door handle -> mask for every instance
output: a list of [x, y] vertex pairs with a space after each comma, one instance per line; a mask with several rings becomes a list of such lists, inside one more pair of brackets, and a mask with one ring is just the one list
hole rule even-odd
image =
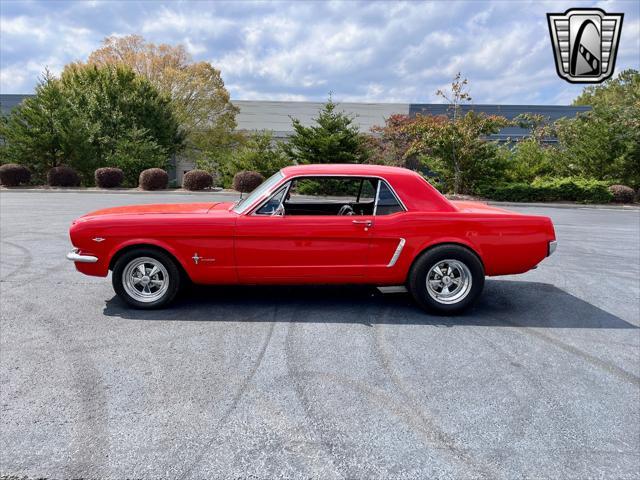
[[372, 225], [372, 221], [370, 220], [353, 220], [352, 223], [355, 224], [360, 224], [365, 225], [366, 228], [370, 228]]

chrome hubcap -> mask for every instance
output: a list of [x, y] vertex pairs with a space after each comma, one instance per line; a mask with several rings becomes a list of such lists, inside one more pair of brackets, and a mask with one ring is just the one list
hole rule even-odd
[[429, 294], [436, 301], [443, 304], [451, 304], [456, 303], [462, 300], [469, 294], [472, 284], [472, 276], [468, 267], [463, 263], [457, 260], [447, 259], [439, 262], [432, 267], [427, 274], [426, 287]]
[[169, 276], [167, 271], [163, 264], [156, 259], [149, 257], [141, 257], [133, 260], [128, 263], [123, 271], [122, 278], [124, 289], [131, 297], [138, 301], [146, 303], [154, 302], [159, 299], [167, 292], [169, 285]]

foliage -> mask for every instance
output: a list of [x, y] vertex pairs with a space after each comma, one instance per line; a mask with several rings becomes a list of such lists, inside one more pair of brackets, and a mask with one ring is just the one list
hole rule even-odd
[[500, 147], [499, 155], [504, 159], [504, 163], [506, 167], [505, 176], [505, 180], [520, 182], [530, 182], [537, 178], [554, 175], [558, 169], [558, 153], [557, 148], [540, 143], [533, 137], [529, 137], [516, 143], [514, 146], [508, 145]]
[[185, 155], [193, 159], [204, 154], [205, 157], [217, 159], [238, 143], [238, 134], [234, 132], [236, 126], [235, 117], [239, 110], [231, 103], [229, 94], [225, 87], [220, 72], [207, 62], [194, 62], [183, 45], [154, 44], [137, 35], [130, 35], [122, 37], [110, 36], [103, 41], [103, 46], [90, 55], [87, 63], [95, 65], [124, 65], [148, 80], [162, 93], [171, 98], [172, 107], [178, 121], [186, 136], [186, 144]]
[[369, 137], [369, 147], [371, 151], [369, 162], [375, 164], [398, 166], [417, 169], [418, 163], [416, 156], [407, 154], [413, 143], [414, 139], [408, 128], [415, 120], [407, 115], [401, 114], [394, 114], [387, 118], [384, 126], [375, 126], [371, 128], [372, 136]]
[[123, 171], [119, 168], [109, 167], [101, 167], [96, 170], [94, 174], [95, 182], [96, 186], [100, 188], [116, 188], [121, 186], [124, 180], [124, 175]]
[[508, 122], [503, 118], [469, 112], [465, 115], [454, 119], [446, 117], [418, 116], [416, 120], [409, 128], [416, 138], [409, 152], [419, 154], [422, 161], [429, 169], [437, 174], [446, 189], [456, 194], [463, 193], [473, 193], [477, 184], [502, 177], [506, 168], [502, 158], [497, 155], [497, 147], [495, 143], [485, 140], [485, 136], [499, 131]]
[[106, 163], [118, 167], [124, 172], [125, 178], [125, 186], [132, 187], [136, 186], [139, 175], [143, 170], [154, 168], [166, 169], [167, 165], [167, 157], [166, 150], [161, 147], [146, 131], [134, 127], [117, 140], [113, 150], [106, 159]]
[[183, 189], [193, 191], [204, 190], [212, 187], [213, 183], [213, 176], [209, 172], [202, 170], [191, 170], [184, 175], [183, 182]]
[[264, 181], [264, 177], [258, 172], [252, 171], [241, 171], [236, 173], [233, 179], [233, 189], [239, 192], [244, 193], [250, 193], [256, 188]]
[[0, 166], [0, 184], [9, 187], [19, 186], [21, 184], [29, 184], [31, 177], [31, 173], [29, 169], [22, 165], [9, 163], [11, 164], [5, 164]]
[[553, 179], [538, 179], [530, 183], [516, 183], [486, 184], [478, 188], [478, 193], [484, 197], [499, 201], [530, 202], [565, 201], [573, 201], [587, 203], [607, 203], [611, 201], [613, 196], [608, 189], [608, 184], [602, 181], [574, 178], [557, 178]]
[[223, 183], [230, 186], [233, 176], [240, 171], [255, 171], [268, 178], [281, 169], [291, 164], [291, 162], [283, 150], [282, 145], [273, 141], [273, 132], [263, 131], [248, 135], [242, 145], [222, 166]]
[[69, 160], [65, 154], [74, 126], [77, 122], [73, 122], [60, 85], [46, 70], [35, 90], [35, 96], [26, 99], [7, 116], [0, 125], [0, 136], [3, 140], [2, 163], [10, 162], [28, 165], [34, 175], [36, 181], [44, 182], [49, 169]]
[[574, 105], [592, 105], [592, 111], [574, 120], [566, 120], [558, 124], [558, 136], [563, 149], [562, 161], [569, 171], [588, 177], [614, 181], [636, 187], [640, 187], [640, 74], [637, 70], [629, 69], [621, 72], [618, 76], [599, 85], [586, 87], [581, 95], [574, 101]]
[[623, 185], [612, 185], [608, 188], [613, 197], [613, 202], [620, 203], [633, 203], [635, 196], [635, 191], [631, 188], [627, 186]]
[[88, 184], [92, 181], [95, 169], [109, 165], [121, 166], [131, 184], [139, 171], [132, 172], [123, 157], [133, 158], [141, 152], [147, 152], [140, 161], [143, 167], [152, 156], [154, 166], [182, 148], [183, 139], [169, 101], [155, 89], [151, 83], [127, 68], [111, 66], [100, 67], [71, 64], [66, 67], [58, 80], [46, 74], [37, 88], [35, 97], [29, 98], [12, 111], [8, 119], [2, 126], [1, 135], [7, 143], [6, 153], [8, 160], [29, 165], [40, 179], [49, 168], [65, 163], [74, 167]]
[[158, 168], [152, 168], [144, 170], [140, 173], [139, 180], [139, 187], [144, 190], [157, 190], [166, 189], [168, 184], [168, 175], [166, 171], [162, 169]]
[[354, 118], [336, 109], [338, 106], [330, 96], [327, 102], [318, 113], [318, 115], [314, 120], [315, 125], [306, 127], [297, 119], [292, 119], [293, 134], [282, 148], [292, 161], [299, 164], [314, 163], [364, 163], [368, 157], [365, 137], [359, 133], [359, 128], [354, 122]]
[[51, 168], [47, 173], [47, 185], [61, 187], [75, 187], [80, 185], [80, 178], [77, 172], [73, 168], [63, 165]]
[[437, 94], [449, 102], [449, 116], [418, 116], [406, 129], [413, 136], [414, 140], [407, 154], [418, 154], [427, 167], [438, 175], [448, 189], [452, 190], [454, 194], [463, 193], [472, 193], [478, 183], [502, 177], [505, 166], [498, 155], [495, 143], [485, 140], [486, 135], [494, 134], [509, 123], [504, 117], [484, 115], [470, 111], [462, 116], [461, 105], [462, 101], [470, 101], [471, 97], [465, 90], [468, 81], [458, 74], [452, 83], [450, 93], [438, 90]]

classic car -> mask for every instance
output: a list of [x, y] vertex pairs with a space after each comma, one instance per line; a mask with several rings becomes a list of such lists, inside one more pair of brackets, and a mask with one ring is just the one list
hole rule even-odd
[[371, 165], [329, 164], [286, 167], [269, 178], [247, 196], [236, 202], [215, 202], [126, 206], [99, 210], [75, 219], [70, 229], [70, 239], [74, 248], [67, 256], [83, 274], [106, 277], [111, 270], [114, 290], [129, 305], [142, 309], [157, 308], [169, 304], [185, 283], [208, 284], [368, 284], [378, 286], [405, 286], [420, 306], [435, 313], [450, 314], [463, 310], [477, 299], [483, 289], [485, 277], [522, 273], [534, 268], [556, 249], [554, 226], [548, 217], [521, 214], [477, 202], [448, 200], [418, 173], [403, 168]]

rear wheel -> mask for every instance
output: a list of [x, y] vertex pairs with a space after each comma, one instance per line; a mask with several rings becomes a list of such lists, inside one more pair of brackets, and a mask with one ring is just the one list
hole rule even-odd
[[478, 297], [482, 291], [484, 284], [484, 268], [477, 256], [466, 248], [455, 245], [442, 245], [429, 250], [417, 259], [410, 272], [408, 282], [408, 288], [414, 298], [419, 305], [429, 311], [440, 314], [453, 314], [458, 313], [469, 307]]
[[112, 276], [113, 287], [118, 296], [133, 307], [143, 309], [150, 309], [163, 307], [172, 301], [180, 288], [181, 280], [180, 272], [173, 259], [161, 251], [145, 248], [140, 248], [125, 253], [117, 261], [114, 266]]

